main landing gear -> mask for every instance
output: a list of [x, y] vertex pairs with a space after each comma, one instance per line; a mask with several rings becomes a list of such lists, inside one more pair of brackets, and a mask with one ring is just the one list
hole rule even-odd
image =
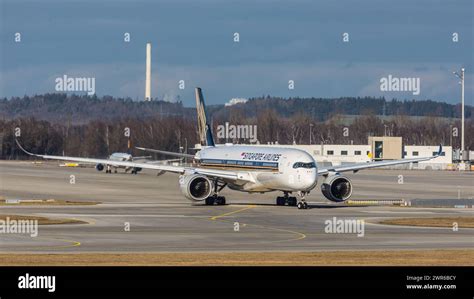
[[298, 194], [301, 198], [302, 199], [298, 202], [296, 197], [291, 197], [289, 196], [289, 192], [284, 192], [284, 196], [281, 196], [277, 197], [276, 202], [277, 205], [280, 206], [286, 205], [291, 206], [295, 206], [299, 209], [307, 209], [308, 205], [305, 199], [307, 192], [298, 192]]
[[224, 196], [220, 196], [214, 195], [205, 199], [205, 204], [208, 205], [215, 205], [213, 204], [220, 205], [224, 205], [226, 204], [226, 200]]
[[289, 197], [288, 192], [284, 192], [284, 196], [281, 196], [277, 197], [276, 202], [276, 203], [278, 206], [282, 206], [287, 204], [289, 206], [297, 206], [297, 201], [296, 197]]
[[224, 196], [219, 196], [218, 194], [221, 190], [227, 186], [227, 183], [223, 182], [225, 183], [218, 182], [220, 181], [216, 179], [214, 181], [214, 194], [211, 196], [205, 199], [205, 204], [208, 205], [215, 205], [213, 204], [220, 205], [224, 205], [226, 204], [226, 200]]

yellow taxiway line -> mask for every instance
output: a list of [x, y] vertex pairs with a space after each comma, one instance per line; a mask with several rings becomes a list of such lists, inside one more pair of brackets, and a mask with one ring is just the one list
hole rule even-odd
[[[298, 235], [298, 237], [292, 239], [280, 240], [265, 242], [266, 243], [274, 243], [281, 242], [294, 241], [303, 239], [307, 237], [306, 234], [299, 232], [286, 229], [271, 227], [263, 225], [255, 224], [242, 223], [242, 226], [247, 226], [259, 227], [265, 229], [276, 231], [286, 232]], [[234, 214], [242, 212], [257, 207], [256, 205], [250, 205], [246, 207], [241, 209], [215, 216], [211, 217], [210, 216], [210, 220], [216, 220], [223, 217]], [[225, 220], [220, 220], [223, 221], [228, 222]]]
[[225, 213], [220, 215], [214, 216], [209, 219], [214, 220], [215, 220], [219, 218], [234, 214], [250, 209], [257, 207], [254, 205], [250, 205], [246, 207], [235, 211]]

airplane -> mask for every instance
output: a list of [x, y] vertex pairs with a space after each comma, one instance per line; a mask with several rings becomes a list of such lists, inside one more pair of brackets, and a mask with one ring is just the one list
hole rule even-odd
[[[139, 168], [135, 168], [119, 166], [114, 166], [109, 164], [98, 163], [95, 167], [97, 171], [102, 171], [105, 169], [107, 174], [108, 173], [112, 173], [112, 167], [114, 168], [114, 172], [117, 173], [117, 168], [124, 168], [126, 173], [127, 172], [131, 169], [131, 173], [133, 174], [137, 174], [137, 173], [142, 170]], [[116, 152], [111, 154], [108, 158], [108, 160], [113, 161], [133, 161], [133, 159], [132, 155], [127, 153]]]
[[[114, 168], [114, 173], [118, 173], [117, 168], [123, 168], [126, 173], [131, 170], [131, 174], [136, 174], [143, 169], [139, 167], [116, 166], [110, 163], [105, 164], [103, 163], [97, 163], [95, 167], [97, 171], [102, 171], [106, 168], [106, 173], [112, 173], [112, 168]], [[123, 161], [127, 161], [131, 162], [146, 159], [151, 157], [149, 156], [144, 156], [134, 157], [130, 154], [127, 153], [115, 152], [108, 157], [108, 161], [116, 161], [120, 162]], [[168, 160], [150, 161], [142, 162], [149, 163], [158, 163], [164, 164], [172, 162], [178, 162], [182, 159], [170, 159]]]
[[[215, 145], [210, 124], [207, 120], [205, 106], [201, 88], [197, 87], [195, 91], [200, 139], [206, 144], [194, 155], [182, 153], [165, 152], [175, 156], [192, 158], [192, 164], [188, 166], [160, 165], [130, 161], [117, 161], [89, 158], [43, 155], [34, 154], [27, 151], [17, 142], [20, 148], [26, 153], [30, 155], [47, 159], [82, 162], [135, 168], [150, 169], [180, 174], [178, 182], [184, 197], [193, 202], [203, 202], [207, 205], [222, 205], [226, 203], [226, 198], [218, 194], [226, 187], [234, 190], [251, 193], [262, 193], [275, 191], [282, 192], [284, 196], [278, 196], [275, 203], [279, 206], [295, 206], [299, 209], [307, 209], [308, 205], [305, 198], [318, 184], [318, 179], [322, 179], [321, 188], [322, 193], [330, 202], [343, 203], [351, 197], [353, 189], [351, 181], [342, 173], [349, 172], [357, 172], [364, 169], [425, 161], [433, 159], [441, 155], [442, 151], [441, 144], [437, 153], [433, 156], [396, 160], [371, 162], [319, 168], [312, 155], [305, 151], [299, 149], [265, 146], [239, 145]], [[295, 192], [299, 198], [291, 196]]]

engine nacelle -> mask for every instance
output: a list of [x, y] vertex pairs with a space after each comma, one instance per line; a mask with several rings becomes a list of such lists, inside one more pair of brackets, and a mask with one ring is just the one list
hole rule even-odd
[[187, 199], [195, 201], [200, 201], [204, 200], [212, 194], [213, 188], [213, 183], [205, 176], [197, 174], [192, 174], [188, 175], [184, 175], [180, 176], [179, 182], [181, 191]]
[[103, 171], [104, 169], [104, 165], [102, 164], [97, 164], [95, 167], [97, 171]]
[[352, 194], [352, 184], [350, 180], [346, 177], [341, 175], [333, 175], [327, 177], [321, 186], [321, 190], [324, 196], [329, 200], [335, 202], [343, 202], [349, 199]]

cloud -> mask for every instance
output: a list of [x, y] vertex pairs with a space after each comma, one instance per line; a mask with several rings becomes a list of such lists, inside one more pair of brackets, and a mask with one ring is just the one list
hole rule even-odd
[[[388, 99], [394, 98], [403, 99], [430, 99], [458, 103], [459, 87], [457, 80], [449, 70], [458, 68], [460, 66], [447, 64], [423, 64], [419, 65], [392, 63], [351, 63], [330, 62], [317, 64], [275, 63], [242, 64], [237, 67], [229, 66], [214, 67], [196, 66], [155, 65], [152, 69], [152, 97], [168, 101], [175, 101], [179, 98], [187, 106], [194, 106], [194, 87], [198, 86], [203, 88], [208, 104], [223, 103], [234, 97], [250, 98], [269, 94], [274, 96], [289, 97], [331, 97], [354, 96], [384, 96]], [[67, 75], [71, 77], [96, 77], [96, 91], [98, 95], [110, 95], [142, 100], [144, 96], [145, 69], [144, 64], [125, 63], [121, 64], [61, 65], [46, 69], [39, 67], [20, 68], [2, 73], [8, 96], [30, 94], [25, 87], [28, 86], [38, 93], [47, 92], [54, 92], [54, 79], [59, 76]], [[421, 81], [421, 92], [418, 97], [409, 92], [381, 92], [380, 87], [380, 79], [389, 75], [400, 77], [419, 77]], [[473, 88], [466, 88], [466, 102], [472, 104]], [[288, 89], [288, 80], [294, 80], [295, 90]], [[181, 90], [178, 85], [180, 80], [185, 80], [185, 89]]]
[[[98, 5], [93, 1], [55, 1], [37, 3], [30, 1], [7, 1], [0, 35], [6, 42], [2, 44], [0, 62], [1, 87], [0, 96], [17, 96], [54, 91], [54, 79], [64, 74], [75, 76], [95, 76], [97, 93], [142, 99], [144, 95], [144, 58], [146, 41], [153, 42], [153, 96], [170, 101], [180, 98], [186, 105], [194, 105], [193, 87], [201, 86], [209, 103], [223, 103], [234, 97], [254, 97], [268, 94], [285, 97], [383, 96], [412, 99], [412, 93], [381, 93], [379, 86], [380, 77], [389, 75], [421, 77], [421, 93], [416, 99], [428, 98], [456, 102], [459, 95], [459, 87], [450, 73], [463, 63], [469, 72], [474, 68], [472, 61], [472, 0], [451, 2], [423, 0], [419, 2], [405, 0], [395, 3], [381, 3], [377, 0], [333, 2], [297, 1], [289, 5], [287, 1], [237, 1], [225, 4], [215, 0], [195, 2], [190, 0], [182, 1], [106, 1]], [[467, 74], [466, 99], [472, 101], [474, 94], [472, 76]], [[24, 34], [22, 44], [14, 44], [10, 37], [18, 30]], [[454, 45], [450, 38], [453, 31], [460, 32], [460, 42]], [[350, 44], [341, 43], [342, 32], [350, 32]], [[123, 32], [131, 32], [131, 43], [123, 43]], [[241, 33], [241, 41], [237, 44], [232, 41], [234, 31]], [[288, 90], [288, 80], [295, 80], [295, 90]], [[186, 89], [178, 89], [178, 80], [185, 80]]]

